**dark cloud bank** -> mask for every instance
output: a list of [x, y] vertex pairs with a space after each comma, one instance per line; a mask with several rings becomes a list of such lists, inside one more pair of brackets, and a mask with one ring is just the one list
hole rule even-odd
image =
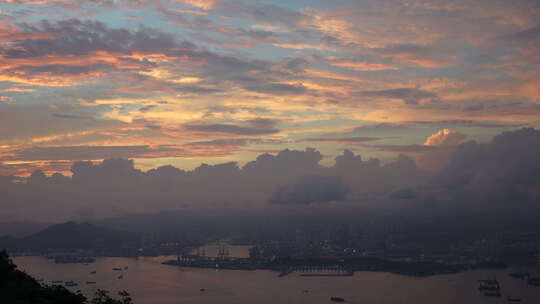
[[495, 137], [490, 143], [482, 144], [472, 141], [460, 145], [453, 155], [446, 167], [435, 180], [433, 184], [444, 188], [445, 201], [460, 203], [458, 204], [473, 207], [483, 207], [487, 206], [493, 209], [536, 209], [540, 203], [540, 146], [540, 131], [528, 128], [512, 132], [505, 132]]
[[68, 178], [58, 173], [48, 177], [38, 170], [22, 183], [10, 177], [0, 177], [1, 206], [0, 221], [19, 220], [60, 221], [70, 219], [94, 219], [119, 216], [173, 211], [180, 214], [202, 214], [206, 217], [236, 216], [260, 214], [290, 214], [296, 212], [340, 212], [348, 216], [377, 212], [399, 213], [401, 217], [408, 214], [429, 215], [523, 212], [536, 215], [540, 198], [540, 130], [522, 129], [517, 131], [501, 133], [488, 143], [467, 142], [457, 147], [444, 169], [436, 174], [427, 174], [418, 170], [413, 160], [403, 155], [383, 165], [378, 159], [365, 160], [348, 150], [335, 158], [335, 164], [330, 167], [320, 166], [323, 154], [309, 147], [306, 151], [284, 150], [275, 155], [263, 154], [241, 168], [235, 163], [200, 166], [192, 171], [184, 171], [171, 166], [164, 166], [144, 172], [135, 168], [132, 160], [120, 159], [108, 159], [98, 163], [86, 161], [75, 162], [72, 167], [73, 176]]
[[272, 194], [269, 202], [276, 204], [306, 204], [328, 202], [337, 201], [341, 201], [345, 199], [349, 189], [346, 183], [338, 177], [314, 175], [302, 177], [289, 184], [283, 185], [277, 188]]

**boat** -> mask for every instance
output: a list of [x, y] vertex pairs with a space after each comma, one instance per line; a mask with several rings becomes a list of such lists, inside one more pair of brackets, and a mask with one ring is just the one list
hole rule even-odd
[[94, 281], [87, 281], [86, 284], [96, 284], [96, 282]]
[[540, 286], [540, 277], [536, 276], [538, 277], [529, 277], [528, 280], [528, 284], [532, 286]]
[[278, 277], [282, 277], [286, 276], [290, 274], [294, 271], [292, 268], [288, 268], [290, 269], [285, 270], [278, 274]]
[[492, 291], [499, 291], [501, 289], [499, 285], [481, 285], [479, 288], [479, 290]]
[[501, 295], [500, 291], [486, 291], [485, 293], [484, 291], [484, 296], [491, 297], [500, 297]]
[[509, 273], [509, 276], [517, 279], [523, 279], [530, 276], [528, 272], [512, 272], [514, 273]]
[[63, 283], [63, 280], [55, 280], [51, 282], [54, 284], [59, 284]]
[[477, 281], [481, 284], [485, 284], [492, 285], [496, 284], [498, 285], [499, 283], [497, 279], [495, 278], [493, 279], [489, 279], [479, 280]]
[[200, 288], [200, 292], [203, 292], [207, 290], [204, 288]]
[[69, 256], [57, 256], [55, 257], [54, 258], [54, 262], [57, 263], [77, 263], [86, 264], [93, 263], [95, 262], [95, 258], [89, 257]]
[[96, 274], [96, 271], [91, 271], [90, 274]]
[[123, 279], [123, 275], [119, 275], [121, 276], [118, 276], [118, 279]]
[[122, 271], [122, 268], [116, 267], [111, 269], [114, 271]]
[[508, 302], [521, 302], [521, 299], [519, 298], [515, 298], [509, 297], [507, 298]]
[[500, 285], [497, 279], [495, 278], [493, 279], [479, 280], [480, 286], [477, 288], [481, 291], [486, 291], [499, 292], [501, 289]]
[[70, 287], [78, 286], [78, 283], [77, 283], [73, 281], [66, 281], [65, 284], [65, 286]]
[[330, 300], [334, 302], [345, 302], [345, 299], [344, 299], [340, 297], [336, 297], [332, 296], [331, 298], [330, 296]]

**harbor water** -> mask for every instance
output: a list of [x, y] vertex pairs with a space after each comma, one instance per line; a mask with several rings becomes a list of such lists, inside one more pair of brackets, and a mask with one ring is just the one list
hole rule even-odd
[[[375, 272], [356, 272], [354, 276], [342, 277], [303, 277], [296, 273], [279, 278], [276, 272], [262, 270], [252, 271], [220, 270], [176, 267], [160, 264], [164, 261], [175, 257], [162, 257], [149, 258], [97, 258], [95, 263], [85, 264], [56, 264], [51, 260], [41, 257], [15, 257], [14, 261], [20, 269], [50, 285], [54, 281], [74, 281], [80, 285], [67, 288], [74, 291], [80, 290], [87, 296], [99, 289], [109, 290], [114, 294], [123, 289], [131, 294], [136, 304], [159, 304], [196, 303], [200, 304], [235, 303], [241, 304], [254, 303], [330, 303], [330, 297], [337, 296], [346, 299], [346, 303], [401, 303], [405, 304], [430, 303], [507, 303], [507, 297], [520, 298], [522, 303], [540, 303], [540, 287], [528, 286], [526, 280], [513, 278], [508, 275], [512, 270], [476, 271], [468, 271], [456, 274], [434, 276], [422, 278]], [[495, 277], [500, 281], [502, 297], [498, 298], [486, 297], [478, 289], [478, 280]], [[540, 273], [540, 269], [532, 269], [531, 273], [536, 274]]]

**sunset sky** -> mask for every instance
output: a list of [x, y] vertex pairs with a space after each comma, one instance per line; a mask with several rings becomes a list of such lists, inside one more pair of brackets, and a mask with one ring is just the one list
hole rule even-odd
[[365, 158], [376, 157], [384, 162], [395, 158], [400, 153], [415, 157], [425, 152], [454, 146], [471, 139], [485, 142], [503, 131], [540, 126], [540, 1], [528, 0], [453, 1], [345, 0], [323, 1], [291, 0], [259, 1], [213, 0], [103, 0], [81, 1], [57, 0], [0, 0], [0, 175], [27, 175], [35, 169], [68, 174], [73, 161], [118, 157], [134, 159], [136, 168], [147, 170], [168, 164], [184, 169], [192, 169], [203, 163], [213, 164], [235, 161], [241, 166], [264, 152], [274, 153], [286, 149], [302, 150], [311, 146], [325, 155], [322, 164], [333, 165], [333, 159], [347, 148]]

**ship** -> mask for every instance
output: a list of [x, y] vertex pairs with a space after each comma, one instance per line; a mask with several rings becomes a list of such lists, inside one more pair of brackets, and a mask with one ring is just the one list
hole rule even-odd
[[501, 289], [499, 285], [491, 285], [481, 284], [481, 287], [480, 285], [479, 290], [484, 291], [500, 291], [500, 289]]
[[501, 289], [500, 285], [497, 279], [493, 279], [479, 280], [480, 284], [481, 285], [477, 288], [481, 291], [486, 291], [499, 292]]
[[111, 269], [114, 271], [122, 271], [122, 268], [116, 267]]
[[515, 298], [509, 297], [507, 298], [508, 302], [521, 302], [521, 299], [519, 298]]
[[118, 279], [123, 279], [123, 275], [119, 275], [121, 276], [118, 276]]
[[540, 286], [540, 276], [535, 276], [537, 277], [529, 277], [528, 280], [528, 284], [532, 286]]
[[282, 277], [286, 276], [290, 274], [294, 271], [291, 267], [290, 269], [285, 270], [278, 274], [278, 277]]
[[332, 296], [331, 298], [330, 296], [330, 300], [334, 302], [345, 302], [345, 299], [340, 297], [336, 297]]
[[90, 274], [96, 274], [96, 271], [91, 271]]
[[79, 284], [73, 281], [66, 281], [65, 284], [65, 286], [70, 287], [78, 286]]
[[498, 280], [495, 277], [494, 279], [490, 279], [478, 280], [478, 282], [488, 284], [499, 284]]
[[530, 276], [528, 272], [512, 272], [514, 273], [510, 273], [509, 276], [510, 276], [517, 279], [523, 279]]
[[96, 284], [96, 282], [94, 281], [87, 281], [86, 284]]
[[500, 291], [486, 291], [485, 293], [484, 291], [484, 296], [491, 297], [500, 297], [501, 295]]
[[95, 262], [95, 258], [89, 257], [69, 256], [57, 256], [55, 257], [54, 258], [54, 262], [57, 263], [77, 263], [86, 264], [93, 263]]
[[51, 282], [54, 284], [60, 284], [64, 282], [61, 280], [55, 280]]

